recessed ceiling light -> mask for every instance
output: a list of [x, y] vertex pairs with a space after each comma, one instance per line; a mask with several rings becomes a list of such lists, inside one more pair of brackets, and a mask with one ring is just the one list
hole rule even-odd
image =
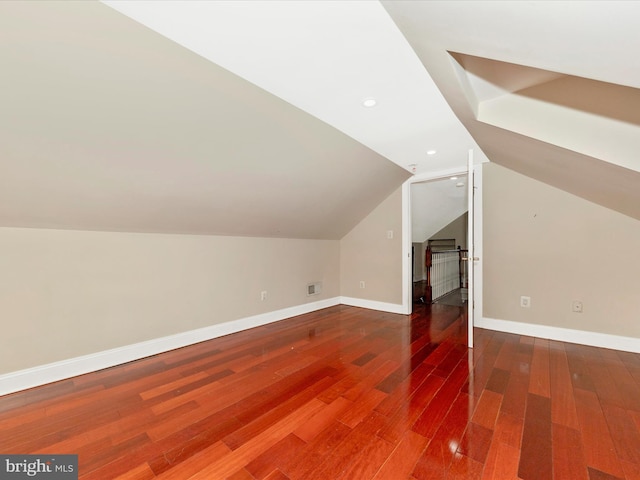
[[460, 182], [456, 184], [456, 187], [464, 187], [465, 184], [462, 182]]
[[457, 176], [454, 176], [450, 177], [450, 180], [457, 180], [458, 178]]
[[427, 155], [434, 155], [438, 152], [435, 150], [429, 150], [425, 153], [427, 153]]
[[368, 97], [363, 99], [362, 104], [364, 107], [369, 108], [374, 107], [377, 103], [377, 101], [372, 97]]

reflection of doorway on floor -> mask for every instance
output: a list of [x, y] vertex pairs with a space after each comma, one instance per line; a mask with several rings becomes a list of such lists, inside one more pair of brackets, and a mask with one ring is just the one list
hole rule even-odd
[[[433, 301], [432, 303], [453, 306], [462, 306], [466, 305], [468, 297], [468, 292], [467, 288], [458, 288]], [[427, 281], [418, 281], [413, 283], [413, 304], [421, 304], [430, 303], [427, 293]]]
[[464, 306], [467, 302], [468, 296], [468, 292], [466, 288], [458, 288], [439, 298], [433, 303], [455, 306]]

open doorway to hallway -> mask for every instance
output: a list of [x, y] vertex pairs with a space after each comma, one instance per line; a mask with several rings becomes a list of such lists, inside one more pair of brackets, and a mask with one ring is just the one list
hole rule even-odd
[[410, 184], [411, 218], [412, 272], [411, 276], [413, 308], [418, 304], [438, 303], [448, 305], [461, 306], [466, 304], [467, 294], [466, 262], [461, 259], [466, 256], [467, 244], [467, 216], [468, 204], [466, 183], [467, 175], [454, 175], [443, 178]]

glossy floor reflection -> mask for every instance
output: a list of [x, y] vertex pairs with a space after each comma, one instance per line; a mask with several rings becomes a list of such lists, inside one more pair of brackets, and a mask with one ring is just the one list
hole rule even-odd
[[467, 350], [464, 308], [444, 305], [420, 305], [412, 318], [351, 307], [338, 306], [18, 394], [0, 397], [0, 453], [78, 453], [81, 479], [191, 479], [474, 479], [640, 479], [640, 355], [605, 350], [476, 329], [476, 349]]

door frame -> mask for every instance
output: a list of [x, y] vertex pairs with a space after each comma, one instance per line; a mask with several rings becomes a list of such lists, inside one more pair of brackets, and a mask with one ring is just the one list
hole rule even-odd
[[[460, 165], [460, 167], [434, 172], [429, 172], [415, 175], [404, 182], [402, 186], [402, 297], [402, 313], [407, 314], [412, 314], [412, 290], [413, 282], [411, 266], [412, 259], [411, 252], [412, 242], [411, 207], [411, 184], [419, 183], [456, 176], [467, 175], [467, 165]], [[475, 262], [474, 273], [474, 297], [472, 304], [470, 300], [469, 305], [474, 305], [474, 314], [477, 320], [483, 317], [483, 219], [482, 196], [482, 162], [476, 161], [474, 171], [474, 186], [475, 190], [474, 201], [474, 255], [481, 260]]]

